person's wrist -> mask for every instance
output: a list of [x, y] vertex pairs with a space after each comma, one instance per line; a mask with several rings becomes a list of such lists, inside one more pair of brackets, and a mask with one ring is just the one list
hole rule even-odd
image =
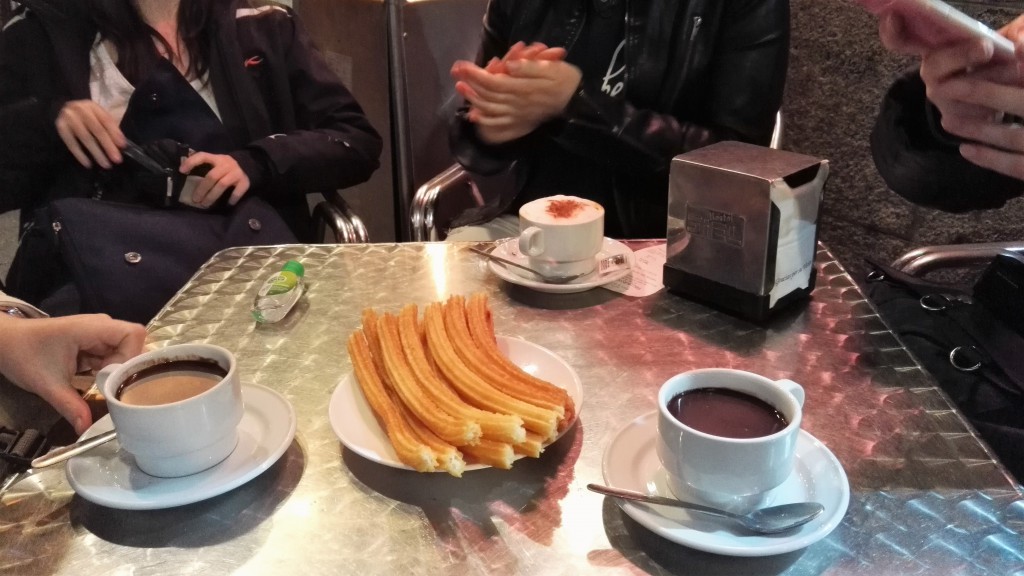
[[[2, 352], [6, 350], [10, 350], [10, 346], [16, 343], [14, 332], [14, 324], [25, 320], [26, 316], [18, 316], [10, 315], [5, 312], [0, 312], [0, 375], [4, 376], [8, 375], [10, 366], [8, 364], [9, 361], [8, 354]], [[1, 309], [14, 306], [2, 305]]]

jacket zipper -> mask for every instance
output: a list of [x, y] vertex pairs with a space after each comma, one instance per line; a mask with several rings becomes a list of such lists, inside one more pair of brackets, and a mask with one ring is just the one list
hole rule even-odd
[[679, 77], [681, 82], [684, 82], [688, 75], [694, 58], [694, 50], [703, 20], [702, 16], [698, 15], [692, 17], [692, 24], [686, 48], [686, 53]]
[[623, 91], [624, 95], [628, 96], [630, 83], [630, 49], [629, 34], [630, 36], [630, 20], [631, 0], [626, 0], [624, 14], [624, 24], [623, 28], [624, 32], [623, 39], [624, 43], [623, 48], [623, 87]]

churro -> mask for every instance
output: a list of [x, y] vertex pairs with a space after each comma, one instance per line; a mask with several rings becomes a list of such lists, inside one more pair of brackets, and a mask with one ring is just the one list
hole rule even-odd
[[349, 337], [348, 346], [357, 382], [401, 462], [419, 471], [445, 471], [459, 478], [469, 461], [507, 470], [521, 456], [538, 457], [547, 445], [575, 419], [575, 407], [567, 391], [530, 375], [506, 358], [497, 345], [486, 297], [476, 294], [468, 300], [461, 296], [453, 296], [444, 303], [435, 302], [426, 307], [421, 321], [416, 305], [405, 306], [398, 315], [378, 314], [372, 309], [363, 310], [363, 326]]
[[432, 303], [425, 309], [423, 322], [426, 328], [428, 347], [441, 372], [466, 401], [486, 410], [520, 416], [527, 430], [536, 432], [545, 438], [554, 438], [558, 429], [559, 415], [555, 412], [518, 399], [504, 393], [469, 369], [455, 351], [445, 328], [441, 303]]
[[461, 448], [470, 456], [480, 463], [494, 467], [504, 469], [510, 469], [515, 459], [515, 454], [511, 444], [484, 439], [474, 446], [468, 446]]
[[545, 439], [534, 433], [528, 431], [527, 437], [524, 441], [513, 445], [513, 449], [515, 453], [534, 458], [539, 457], [544, 450], [545, 444]]
[[462, 453], [455, 447], [443, 440], [435, 434], [413, 415], [409, 409], [392, 393], [392, 397], [403, 417], [408, 423], [412, 431], [419, 440], [430, 449], [434, 456], [436, 469], [445, 471], [456, 477], [461, 477], [466, 465]]
[[380, 346], [378, 326], [378, 316], [374, 310], [368, 308], [363, 311], [362, 316], [362, 329], [373, 358], [378, 373], [382, 380], [389, 389], [394, 389], [383, 362], [382, 352]]
[[426, 350], [420, 336], [417, 307], [409, 304], [399, 313], [399, 332], [407, 360], [419, 382], [423, 392], [443, 410], [458, 418], [476, 421], [479, 425], [485, 438], [515, 444], [526, 440], [526, 433], [521, 417], [509, 414], [501, 414], [477, 408], [466, 403], [435, 370], [428, 360]]
[[533, 376], [523, 370], [509, 359], [498, 349], [494, 333], [493, 322], [487, 302], [487, 296], [482, 293], [472, 294], [465, 304], [466, 323], [478, 350], [489, 357], [503, 372], [514, 385], [509, 393], [513, 395], [524, 394], [528, 397], [543, 398], [550, 402], [560, 399], [564, 409], [563, 419], [560, 423], [560, 431], [574, 421], [576, 408], [572, 399], [564, 389]]
[[377, 323], [382, 356], [386, 370], [398, 395], [414, 415], [443, 440], [456, 446], [462, 446], [477, 443], [483, 433], [477, 422], [463, 418], [458, 418], [442, 410], [438, 406], [424, 391], [407, 361], [401, 342], [396, 318], [391, 315], [384, 315]]
[[[552, 386], [542, 388], [535, 386], [523, 377], [527, 374], [516, 367], [515, 371], [506, 370], [504, 365], [496, 361], [474, 342], [468, 326], [464, 298], [460, 296], [452, 296], [443, 306], [443, 313], [445, 327], [456, 351], [465, 363], [482, 378], [497, 386], [505, 393], [516, 398], [556, 412], [562, 419], [565, 413], [564, 402], [565, 390]], [[558, 393], [548, 388], [556, 389]]]
[[387, 435], [400, 461], [420, 472], [433, 472], [436, 468], [436, 458], [431, 449], [421, 442], [409, 424], [403, 417], [400, 408], [393, 402], [375, 370], [370, 351], [362, 332], [357, 330], [348, 339], [348, 349], [356, 378], [367, 400]]

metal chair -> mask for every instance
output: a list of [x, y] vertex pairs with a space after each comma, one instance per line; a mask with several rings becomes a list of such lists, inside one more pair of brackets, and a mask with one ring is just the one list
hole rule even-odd
[[[418, 242], [443, 240], [447, 234], [450, 223], [467, 209], [485, 205], [484, 194], [473, 181], [470, 174], [460, 165], [455, 163], [419, 187], [413, 197], [410, 212], [410, 221], [413, 239]], [[776, 149], [781, 147], [783, 136], [783, 116], [778, 111], [769, 146]]]
[[315, 206], [312, 214], [314, 221], [316, 238], [318, 242], [327, 243], [365, 243], [369, 242], [367, 230], [363, 222], [351, 208], [338, 191], [324, 193], [324, 199]]
[[1024, 241], [1001, 242], [927, 246], [910, 250], [895, 260], [891, 266], [910, 275], [919, 277], [936, 270], [955, 268], [968, 268], [985, 264], [1000, 254], [1007, 254], [1024, 262]]

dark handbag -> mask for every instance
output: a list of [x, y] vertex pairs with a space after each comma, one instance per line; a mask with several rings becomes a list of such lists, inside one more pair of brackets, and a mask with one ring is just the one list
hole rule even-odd
[[1024, 353], [1024, 334], [1013, 312], [1004, 308], [1000, 302], [1013, 300], [1020, 306], [1020, 299], [1007, 297], [1012, 284], [992, 281], [1003, 276], [1005, 262], [998, 259], [992, 262], [973, 287], [938, 284], [905, 274], [869, 259], [874, 268], [868, 275], [867, 292], [887, 324], [952, 400], [1011, 472], [1024, 480]]
[[80, 298], [82, 312], [102, 312], [117, 318], [143, 323], [148, 322], [209, 258], [222, 249], [241, 246], [288, 244], [297, 242], [295, 236], [274, 208], [257, 197], [247, 197], [228, 212], [211, 212], [189, 209], [161, 209], [80, 198], [60, 199], [49, 204], [48, 212], [60, 260], [66, 268]]

